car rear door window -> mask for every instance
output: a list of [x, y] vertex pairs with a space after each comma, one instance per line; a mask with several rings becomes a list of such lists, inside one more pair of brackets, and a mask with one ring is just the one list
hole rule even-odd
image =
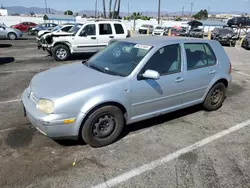
[[179, 44], [172, 44], [174, 45], [169, 45], [158, 50], [150, 59], [144, 68], [143, 72], [144, 71], [148, 70], [148, 69], [157, 71], [160, 75], [163, 75], [176, 73], [181, 72], [181, 48]]
[[99, 31], [100, 35], [111, 35], [112, 33], [112, 29], [110, 24], [99, 24]]
[[187, 70], [189, 70], [206, 67], [208, 66], [215, 65], [217, 61], [214, 53], [209, 44], [205, 43], [186, 43], [184, 45], [186, 53], [187, 61]]
[[117, 35], [118, 34], [124, 34], [124, 30], [122, 25], [120, 24], [114, 24], [115, 30]]

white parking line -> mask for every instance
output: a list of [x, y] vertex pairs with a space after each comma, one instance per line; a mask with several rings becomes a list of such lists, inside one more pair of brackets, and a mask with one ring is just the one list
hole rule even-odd
[[112, 187], [129, 180], [146, 172], [154, 169], [165, 164], [166, 163], [171, 161], [177, 158], [182, 155], [202, 147], [225, 136], [249, 125], [250, 125], [250, 119], [242, 123], [236, 125], [230, 128], [220, 132], [216, 134], [197, 142], [192, 145], [186, 147], [175, 152], [158, 159], [151, 162], [143, 165], [139, 167], [133, 169], [120, 175], [106, 181], [105, 182], [91, 187], [94, 188], [108, 188]]
[[237, 71], [233, 70], [233, 72], [234, 72], [241, 75], [245, 76], [250, 77], [250, 74], [245, 73], [240, 71]]
[[239, 47], [235, 46], [236, 49], [240, 51], [241, 49]]
[[1, 102], [0, 100], [0, 104], [6, 104], [10, 103], [19, 102], [22, 100], [20, 99], [16, 99], [12, 100], [4, 101]]

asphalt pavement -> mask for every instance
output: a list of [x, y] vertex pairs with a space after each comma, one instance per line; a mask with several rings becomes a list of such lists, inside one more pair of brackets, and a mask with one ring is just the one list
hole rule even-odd
[[39, 72], [54, 67], [88, 58], [87, 56], [76, 57], [66, 62], [56, 62], [45, 52], [36, 48], [36, 40], [29, 39], [13, 41], [5, 40], [0, 41], [0, 47], [5, 45], [6, 48], [0, 48], [0, 160], [0, 187], [10, 187], [27, 188], [40, 187], [44, 188], [51, 187], [104, 187], [139, 188], [143, 187], [152, 188], [158, 187], [171, 188], [250, 188], [250, 182], [250, 113], [250, 60], [250, 52], [238, 46], [234, 48], [225, 47], [233, 66], [233, 82], [229, 88], [227, 97], [222, 108], [214, 112], [206, 112], [200, 106], [196, 106], [138, 123], [126, 126], [122, 136], [116, 143], [102, 148], [93, 148], [81, 142], [67, 140], [55, 141], [44, 136], [35, 129], [23, 115], [23, 111], [20, 101], [21, 94], [28, 85], [32, 77]]

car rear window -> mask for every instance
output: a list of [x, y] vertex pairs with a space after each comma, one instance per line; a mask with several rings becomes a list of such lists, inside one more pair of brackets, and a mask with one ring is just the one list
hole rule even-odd
[[212, 49], [209, 44], [205, 43], [186, 43], [184, 45], [186, 53], [187, 61], [187, 70], [191, 70], [205, 67], [215, 65], [217, 61], [216, 58], [216, 57]]
[[114, 24], [115, 30], [117, 35], [118, 34], [124, 34], [124, 30], [122, 25], [120, 24]]

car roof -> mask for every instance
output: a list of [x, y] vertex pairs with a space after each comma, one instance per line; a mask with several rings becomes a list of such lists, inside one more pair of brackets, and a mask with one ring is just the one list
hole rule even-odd
[[168, 43], [177, 42], [204, 42], [211, 43], [211, 41], [207, 39], [202, 39], [186, 37], [176, 37], [170, 36], [172, 37], [164, 36], [160, 37], [148, 36], [142, 36], [138, 37], [133, 37], [119, 40], [122, 41], [134, 43], [136, 43], [144, 45], [156, 46], [160, 45], [164, 45]]

